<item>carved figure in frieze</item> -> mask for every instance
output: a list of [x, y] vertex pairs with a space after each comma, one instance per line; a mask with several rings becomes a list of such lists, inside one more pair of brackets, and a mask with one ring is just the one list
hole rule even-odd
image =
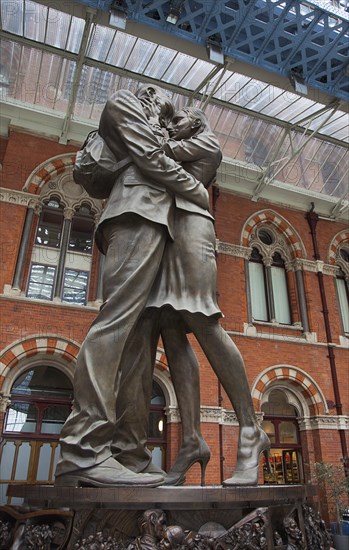
[[0, 548], [6, 548], [10, 541], [11, 535], [11, 526], [10, 522], [8, 522], [0, 520]]
[[287, 550], [303, 550], [306, 548], [305, 546], [303, 534], [294, 518], [289, 516], [284, 519], [283, 523], [285, 531], [287, 535]]
[[145, 511], [140, 517], [138, 521], [140, 536], [136, 538], [134, 542], [130, 543], [127, 550], [155, 550], [159, 548], [159, 543], [163, 537], [166, 527], [166, 514], [160, 509], [151, 509]]
[[171, 525], [166, 528], [163, 534], [163, 537], [160, 542], [159, 546], [160, 550], [181, 550], [182, 546], [185, 541], [185, 534], [183, 530], [180, 526], [175, 525]]
[[330, 535], [327, 531], [325, 523], [318, 512], [316, 514], [311, 506], [303, 505], [303, 511], [305, 523], [305, 531], [306, 539], [308, 550], [329, 550], [331, 543]]
[[51, 529], [48, 524], [27, 524], [25, 531], [25, 541], [27, 549], [40, 550], [50, 550], [53, 537]]
[[284, 545], [281, 537], [277, 530], [276, 532], [275, 530], [274, 535], [274, 544], [276, 547]]

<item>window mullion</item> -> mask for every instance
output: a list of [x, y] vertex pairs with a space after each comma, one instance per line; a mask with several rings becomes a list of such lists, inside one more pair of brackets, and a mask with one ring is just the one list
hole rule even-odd
[[268, 261], [268, 265], [265, 265], [266, 284], [267, 294], [267, 301], [269, 313], [269, 317], [271, 322], [276, 322], [275, 315], [274, 297], [272, 281], [271, 266], [269, 262]]
[[303, 274], [300, 268], [298, 270], [297, 267], [295, 273], [296, 277], [297, 291], [298, 295], [300, 311], [302, 325], [304, 334], [310, 332], [307, 309], [305, 293]]
[[72, 208], [64, 208], [64, 219], [62, 239], [61, 243], [59, 259], [57, 269], [57, 273], [55, 283], [54, 294], [54, 298], [61, 298], [64, 274], [65, 262], [68, 246], [71, 225], [73, 216], [75, 212]]

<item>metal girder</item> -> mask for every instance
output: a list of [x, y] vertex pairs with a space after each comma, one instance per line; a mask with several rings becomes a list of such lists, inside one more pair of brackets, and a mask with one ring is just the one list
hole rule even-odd
[[[306, 127], [302, 133], [297, 133], [297, 137], [301, 136], [299, 142], [294, 146], [292, 135], [292, 131], [299, 124], [285, 128], [274, 152], [272, 161], [264, 168], [259, 178], [259, 182], [254, 191], [254, 194], [252, 200], [258, 200], [265, 187], [270, 184], [273, 180], [277, 179], [278, 174], [281, 173], [290, 162], [298, 157], [304, 149], [307, 144], [319, 131], [327, 122], [329, 119], [338, 109], [340, 102], [337, 100], [330, 105], [322, 108], [316, 112], [304, 118], [301, 122], [303, 123], [308, 121], [308, 126], [323, 114], [327, 113], [327, 117], [323, 118], [316, 128], [309, 133]], [[291, 153], [288, 155], [281, 158], [277, 158], [283, 144], [287, 137], [289, 138], [291, 147]], [[274, 165], [280, 165], [275, 172], [272, 169]]]
[[[312, 1], [307, 2], [276, 0], [185, 0], [182, 4], [180, 17], [176, 25], [166, 22], [171, 3], [167, 0], [124, 0], [124, 5], [127, 10], [129, 20], [145, 24], [171, 35], [204, 46], [210, 41], [218, 43], [223, 49], [225, 56], [246, 62], [287, 78], [294, 72], [301, 75], [307, 85], [346, 101], [349, 99], [349, 84], [347, 74], [349, 45], [349, 16], [344, 10], [335, 6], [328, 2]], [[81, 3], [108, 11], [112, 0], [77, 0]]]
[[90, 31], [96, 11], [92, 9], [88, 9], [86, 14], [85, 25], [79, 51], [77, 57], [75, 71], [72, 86], [72, 92], [69, 99], [66, 115], [63, 123], [61, 136], [60, 137], [60, 143], [66, 143], [70, 124], [73, 114], [80, 81], [83, 67], [85, 62], [85, 58], [89, 37]]

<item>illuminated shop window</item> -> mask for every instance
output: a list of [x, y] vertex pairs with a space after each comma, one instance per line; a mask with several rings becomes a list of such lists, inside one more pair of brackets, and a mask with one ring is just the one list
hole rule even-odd
[[266, 463], [266, 458], [263, 456], [263, 466], [264, 482], [268, 484], [298, 484], [303, 482], [302, 451], [300, 442], [297, 418], [298, 414], [296, 409], [293, 405], [289, 404], [285, 395], [281, 390], [273, 390], [270, 394], [268, 402], [262, 405], [262, 410], [264, 413], [263, 428], [269, 437], [271, 442], [270, 458], [272, 473], [269, 473]]

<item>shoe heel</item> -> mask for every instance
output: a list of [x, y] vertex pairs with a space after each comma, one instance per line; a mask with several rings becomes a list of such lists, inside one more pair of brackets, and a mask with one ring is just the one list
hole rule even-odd
[[267, 448], [262, 451], [264, 456], [267, 470], [270, 475], [273, 475], [273, 469], [271, 465], [270, 458], [270, 448]]
[[209, 461], [209, 457], [206, 457], [199, 460], [199, 461], [201, 468], [201, 486], [205, 486], [205, 474], [207, 465]]

